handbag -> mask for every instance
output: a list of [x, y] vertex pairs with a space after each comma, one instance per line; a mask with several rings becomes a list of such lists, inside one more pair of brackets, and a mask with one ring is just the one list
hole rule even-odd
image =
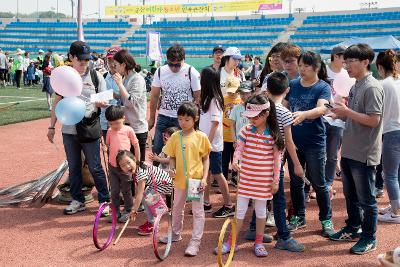
[[189, 178], [187, 174], [187, 167], [186, 160], [184, 155], [184, 151], [182, 139], [182, 131], [180, 131], [180, 143], [182, 151], [182, 156], [184, 164], [184, 170], [186, 181], [186, 201], [199, 201], [201, 197], [201, 193], [198, 189], [201, 183], [201, 180], [197, 179]]
[[94, 141], [100, 138], [102, 134], [100, 119], [99, 114], [100, 116], [100, 109], [98, 109], [97, 112], [93, 112], [90, 118], [85, 117], [79, 122], [76, 125], [77, 136], [80, 143], [89, 143]]
[[157, 185], [155, 181], [154, 173], [151, 166], [147, 166], [150, 170], [152, 179], [153, 189], [154, 190], [146, 190], [144, 194], [144, 199], [147, 206], [149, 207], [150, 211], [154, 217], [156, 217], [161, 214], [162, 214], [169, 209], [168, 208], [161, 194], [158, 193], [157, 189]]

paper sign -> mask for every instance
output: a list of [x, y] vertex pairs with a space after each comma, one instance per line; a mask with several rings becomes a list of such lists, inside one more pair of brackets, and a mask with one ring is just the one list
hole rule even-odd
[[334, 119], [331, 117], [327, 116], [323, 116], [323, 118], [326, 122], [332, 126], [338, 127], [341, 128], [343, 128], [344, 130], [345, 126], [345, 122], [343, 120], [339, 119]]
[[106, 90], [106, 91], [95, 94], [92, 94], [90, 100], [91, 103], [103, 101], [109, 102], [108, 101], [113, 99], [113, 90]]

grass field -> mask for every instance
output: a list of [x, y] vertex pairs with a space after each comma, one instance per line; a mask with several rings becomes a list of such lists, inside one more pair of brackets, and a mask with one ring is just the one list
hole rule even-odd
[[46, 94], [41, 91], [41, 87], [37, 86], [31, 87], [24, 87], [20, 90], [17, 90], [16, 87], [9, 87], [3, 88], [0, 87], [0, 125], [3, 125], [32, 120], [50, 117], [50, 113], [47, 106], [45, 95]]

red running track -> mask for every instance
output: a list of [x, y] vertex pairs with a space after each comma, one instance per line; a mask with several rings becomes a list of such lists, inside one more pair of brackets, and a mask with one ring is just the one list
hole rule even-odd
[[[191, 215], [185, 215], [185, 225], [182, 242], [173, 244], [171, 255], [166, 261], [159, 263], [153, 255], [150, 237], [141, 237], [137, 235], [137, 226], [144, 222], [144, 214], [140, 214], [134, 225], [129, 226], [118, 245], [102, 252], [98, 252], [93, 245], [91, 236], [92, 224], [98, 204], [93, 202], [88, 205], [87, 211], [71, 216], [62, 215], [63, 205], [49, 204], [40, 209], [18, 208], [2, 208], [0, 219], [0, 241], [0, 266], [94, 266], [98, 265], [119, 266], [217, 266], [212, 250], [216, 246], [220, 228], [225, 219], [215, 219], [207, 215], [205, 230], [200, 252], [198, 256], [193, 258], [184, 257], [184, 250], [190, 237]], [[398, 225], [378, 223], [378, 250], [365, 256], [349, 255], [349, 249], [353, 243], [342, 243], [332, 242], [320, 236], [320, 224], [318, 220], [317, 202], [313, 199], [307, 208], [307, 227], [294, 233], [294, 237], [307, 246], [304, 253], [293, 253], [275, 250], [272, 244], [267, 244], [268, 257], [261, 259], [256, 258], [251, 249], [253, 244], [244, 241], [241, 234], [239, 250], [234, 259], [232, 266], [260, 266], [264, 265], [285, 266], [378, 266], [377, 255], [400, 245], [400, 233]], [[16, 124], [0, 127], [0, 188], [37, 178], [58, 167], [64, 158], [60, 131], [57, 127], [55, 141], [58, 149], [47, 141], [46, 133], [49, 121], [46, 119]], [[340, 182], [334, 181], [338, 194], [332, 203], [333, 207], [334, 223], [337, 229], [343, 226], [346, 215], [345, 205]], [[212, 199], [213, 203], [221, 203], [221, 195], [214, 195]], [[388, 204], [388, 198], [379, 199], [380, 207]], [[275, 233], [274, 228], [268, 228], [268, 232]], [[187, 205], [186, 212], [191, 208]]]

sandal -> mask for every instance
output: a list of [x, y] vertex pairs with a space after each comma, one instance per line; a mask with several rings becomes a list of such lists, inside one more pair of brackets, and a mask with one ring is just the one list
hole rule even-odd
[[[222, 247], [222, 255], [224, 255], [230, 253], [230, 251], [231, 245], [226, 242], [223, 242]], [[214, 254], [217, 255], [218, 253], [218, 248], [217, 246], [214, 250]], [[238, 247], [236, 243], [234, 251], [236, 252], [238, 251]]]
[[265, 248], [263, 244], [254, 244], [254, 252], [257, 257], [265, 257], [269, 254], [268, 253]]

